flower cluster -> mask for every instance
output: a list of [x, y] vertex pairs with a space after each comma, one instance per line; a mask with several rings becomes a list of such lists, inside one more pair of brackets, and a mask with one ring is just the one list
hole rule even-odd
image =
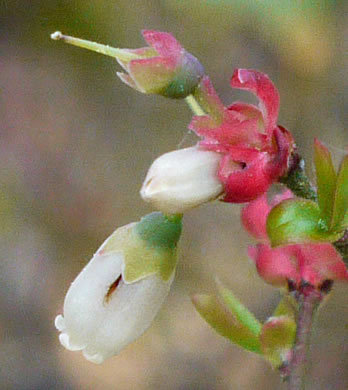
[[[207, 76], [204, 77], [199, 87], [200, 97], [207, 101], [207, 110], [211, 115], [194, 116], [189, 126], [197, 135], [203, 138], [194, 149], [186, 149], [185, 158], [181, 163], [181, 156], [185, 154], [180, 150], [167, 154], [165, 158], [156, 160], [146, 179], [141, 193], [144, 200], [152, 203], [156, 207], [160, 207], [165, 200], [170, 201], [170, 211], [167, 205], [162, 211], [175, 213], [200, 204], [215, 198], [219, 195], [224, 202], [243, 203], [254, 199], [266, 192], [270, 185], [286, 174], [289, 164], [289, 158], [295, 146], [291, 134], [284, 128], [276, 124], [279, 107], [279, 95], [273, 84], [266, 75], [253, 70], [237, 69], [234, 73], [231, 82], [232, 87], [246, 90], [255, 94], [260, 99], [260, 107], [240, 102], [236, 102], [227, 108], [223, 106]], [[186, 164], [191, 150], [195, 168], [201, 165], [201, 169], [187, 173], [191, 168]], [[177, 190], [176, 181], [186, 185], [181, 185], [180, 197], [176, 198], [174, 194]], [[213, 152], [209, 156], [204, 153], [198, 154], [197, 149]], [[173, 177], [173, 185], [168, 185], [167, 177]], [[218, 180], [220, 184], [220, 192], [216, 184]], [[156, 168], [161, 164], [161, 169]]]
[[[259, 243], [248, 250], [255, 263], [258, 273], [268, 283], [300, 292], [303, 285], [308, 285], [319, 291], [334, 280], [348, 281], [348, 272], [341, 255], [331, 243], [344, 239], [348, 223], [348, 155], [343, 159], [338, 174], [334, 170], [329, 152], [318, 140], [315, 145], [315, 161], [317, 173], [318, 201], [296, 198], [289, 189], [268, 202], [267, 191], [271, 185], [293, 174], [295, 143], [290, 132], [278, 124], [279, 94], [269, 77], [259, 71], [248, 69], [235, 69], [230, 83], [232, 87], [253, 93], [260, 100], [257, 106], [238, 101], [225, 108], [199, 61], [179, 44], [171, 34], [145, 29], [142, 34], [149, 46], [138, 49], [117, 49], [64, 35], [59, 32], [52, 34], [52, 39], [57, 39], [114, 57], [126, 72], [117, 74], [121, 80], [134, 89], [143, 93], [151, 93], [174, 99], [184, 98], [195, 113], [189, 127], [199, 138], [194, 146], [164, 154], [154, 161], [148, 172], [140, 192], [142, 198], [159, 211], [148, 215], [138, 222], [119, 228], [106, 240], [69, 288], [64, 304], [64, 315], [56, 317], [56, 326], [60, 332], [59, 340], [68, 350], [81, 350], [88, 361], [98, 363], [115, 354], [142, 334], [151, 323], [167, 295], [174, 276], [177, 257], [177, 244], [180, 238], [182, 214], [192, 208], [216, 199], [230, 203], [249, 203], [243, 208], [241, 217], [244, 227]], [[246, 349], [263, 355], [276, 367], [280, 367], [287, 360], [294, 341], [296, 327], [294, 311], [281, 303], [272, 317], [262, 324], [226, 289], [220, 286], [222, 300], [209, 295], [197, 296], [194, 300], [197, 310], [219, 333]]]

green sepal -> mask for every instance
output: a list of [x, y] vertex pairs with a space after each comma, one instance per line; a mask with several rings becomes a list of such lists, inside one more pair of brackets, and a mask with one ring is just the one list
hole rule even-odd
[[288, 356], [294, 344], [296, 333], [296, 324], [294, 319], [285, 315], [284, 316], [274, 317], [270, 317], [263, 325], [260, 337], [261, 349], [264, 357], [276, 368], [282, 365], [286, 361], [288, 360]]
[[348, 227], [348, 214], [347, 216], [348, 208], [348, 155], [346, 155], [341, 162], [340, 167], [337, 178], [336, 187], [335, 199], [332, 220], [332, 229], [337, 230], [342, 230]]
[[150, 214], [143, 218], [140, 222], [127, 225], [116, 230], [108, 240], [103, 248], [103, 253], [108, 254], [114, 252], [121, 252], [124, 256], [125, 266], [123, 272], [123, 277], [126, 283], [132, 283], [153, 274], [158, 274], [162, 280], [167, 281], [171, 276], [175, 269], [177, 261], [177, 250], [176, 246], [181, 234], [181, 216], [175, 216], [168, 218], [158, 212]]
[[322, 217], [328, 227], [330, 227], [331, 223], [333, 210], [335, 197], [336, 183], [336, 173], [329, 150], [319, 141], [315, 139], [314, 148], [314, 161], [316, 169], [317, 184], [318, 202]]
[[312, 242], [333, 242], [340, 238], [341, 234], [329, 231], [327, 226], [321, 217], [321, 212], [317, 203], [309, 200], [301, 199], [288, 199], [273, 207], [267, 218], [267, 234], [270, 239], [272, 247], [282, 245]]
[[167, 85], [169, 85], [171, 81], [174, 76], [174, 70], [169, 70], [167, 64], [159, 62], [148, 62], [145, 67], [142, 62], [134, 61], [128, 65], [128, 70], [138, 89], [147, 94], [163, 94], [164, 91]]
[[[255, 326], [250, 328], [244, 324], [248, 322], [243, 314], [249, 311], [239, 302], [238, 303], [237, 314], [231, 311], [216, 297], [212, 295], [204, 295], [202, 294], [193, 296], [192, 300], [196, 309], [206, 322], [221, 335], [227, 338], [232, 342], [240, 346], [244, 349], [259, 354], [261, 353], [259, 335], [255, 333]], [[244, 321], [238, 320], [241, 315]], [[231, 307], [236, 306], [233, 302]], [[251, 312], [247, 315], [252, 316]]]
[[225, 107], [216, 93], [214, 89], [211, 89], [209, 83], [206, 82], [207, 80], [203, 78], [202, 80], [196, 88], [193, 93], [195, 99], [199, 105], [208, 115], [207, 119], [209, 124], [208, 127], [216, 127], [220, 126], [224, 118]]

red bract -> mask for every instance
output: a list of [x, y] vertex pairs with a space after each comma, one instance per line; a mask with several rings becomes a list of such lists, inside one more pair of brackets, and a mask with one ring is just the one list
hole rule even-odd
[[210, 100], [214, 102], [215, 115], [199, 116], [194, 117], [189, 127], [198, 135], [204, 137], [200, 143], [201, 147], [224, 154], [218, 174], [225, 187], [225, 195], [222, 201], [240, 203], [255, 199], [266, 191], [273, 182], [286, 173], [290, 154], [294, 147], [294, 141], [290, 133], [282, 127], [277, 125], [277, 121], [279, 106], [279, 96], [275, 87], [266, 74], [254, 70], [236, 69], [231, 80], [232, 87], [249, 91], [256, 95], [260, 101], [259, 107], [241, 102], [236, 102], [227, 108], [223, 106], [212, 87], [208, 78], [204, 78], [206, 89], [210, 95]]
[[200, 81], [204, 73], [204, 69], [198, 60], [181, 46], [171, 34], [164, 32], [149, 30], [143, 30], [142, 35], [150, 47], [135, 49], [121, 49], [122, 54], [131, 55], [126, 60], [124, 56], [116, 57], [121, 66], [128, 72], [126, 73], [118, 73], [118, 76], [128, 85], [144, 93], [153, 93], [162, 95], [173, 98], [183, 98], [190, 94]]
[[308, 283], [315, 287], [319, 287], [325, 280], [343, 280], [348, 281], [348, 271], [340, 255], [332, 245], [328, 243], [288, 245], [275, 248], [271, 248], [266, 231], [266, 220], [271, 208], [283, 200], [291, 198], [291, 191], [286, 191], [281, 195], [277, 197], [269, 204], [265, 195], [262, 196], [245, 206], [242, 212], [242, 222], [248, 232], [262, 243], [249, 248], [249, 255], [255, 262], [259, 275], [267, 282], [276, 286], [287, 286], [290, 281], [295, 288], [299, 288], [301, 283]]

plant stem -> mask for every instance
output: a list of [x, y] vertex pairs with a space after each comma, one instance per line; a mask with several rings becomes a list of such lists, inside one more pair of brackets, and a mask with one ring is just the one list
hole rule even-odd
[[292, 351], [292, 355], [289, 364], [280, 370], [285, 381], [288, 381], [288, 390], [305, 390], [306, 369], [307, 357], [309, 347], [309, 343], [314, 316], [322, 298], [322, 294], [311, 286], [304, 286], [301, 290], [298, 297], [299, 309], [297, 323], [297, 327], [295, 343]]
[[190, 108], [194, 115], [201, 116], [205, 115], [205, 113], [204, 111], [198, 102], [193, 95], [190, 95], [185, 98], [185, 100], [186, 102]]
[[200, 82], [193, 92], [192, 97], [200, 107], [205, 114], [209, 116], [211, 120], [215, 122], [217, 128], [223, 120], [225, 109], [216, 92], [214, 89], [212, 84], [206, 75]]
[[311, 183], [305, 172], [304, 165], [304, 161], [299, 154], [295, 153], [291, 156], [290, 168], [286, 177], [282, 177], [279, 181], [284, 184], [297, 196], [314, 201], [318, 200], [317, 199], [316, 191]]

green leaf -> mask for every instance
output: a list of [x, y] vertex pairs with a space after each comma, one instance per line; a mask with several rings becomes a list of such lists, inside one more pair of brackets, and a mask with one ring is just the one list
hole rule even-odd
[[334, 206], [332, 221], [332, 229], [340, 229], [342, 230], [348, 227], [347, 219], [348, 201], [348, 154], [343, 159], [341, 163], [337, 178], [335, 199]]
[[330, 232], [321, 217], [321, 213], [317, 203], [309, 200], [299, 199], [289, 199], [280, 203], [272, 209], [267, 218], [267, 232], [271, 242], [272, 247], [283, 245], [311, 242], [336, 241], [340, 236], [340, 234]]
[[218, 298], [212, 295], [205, 295], [202, 294], [193, 296], [192, 300], [195, 307], [199, 313], [211, 327], [215, 329], [222, 336], [227, 338], [232, 342], [247, 350], [260, 354], [260, 344], [258, 335], [256, 335], [247, 327], [237, 319], [235, 315], [226, 308], [218, 299]]
[[344, 217], [342, 224], [344, 228], [347, 228], [348, 226], [348, 210], [347, 210]]
[[329, 150], [321, 143], [317, 140], [315, 140], [314, 147], [314, 161], [316, 169], [317, 183], [318, 191], [318, 202], [322, 218], [326, 221], [327, 226], [331, 226], [332, 215], [333, 211], [335, 197], [336, 181], [336, 174]]
[[227, 288], [217, 279], [217, 285], [219, 293], [224, 303], [229, 310], [236, 318], [239, 322], [245, 326], [254, 334], [258, 336], [261, 330], [261, 324], [256, 318], [235, 296], [232, 291]]
[[273, 367], [278, 367], [288, 360], [288, 355], [292, 348], [295, 340], [296, 330], [296, 324], [294, 319], [287, 316], [281, 316], [277, 317], [272, 317], [267, 320], [264, 325], [260, 336], [261, 348], [264, 357], [269, 360]]

